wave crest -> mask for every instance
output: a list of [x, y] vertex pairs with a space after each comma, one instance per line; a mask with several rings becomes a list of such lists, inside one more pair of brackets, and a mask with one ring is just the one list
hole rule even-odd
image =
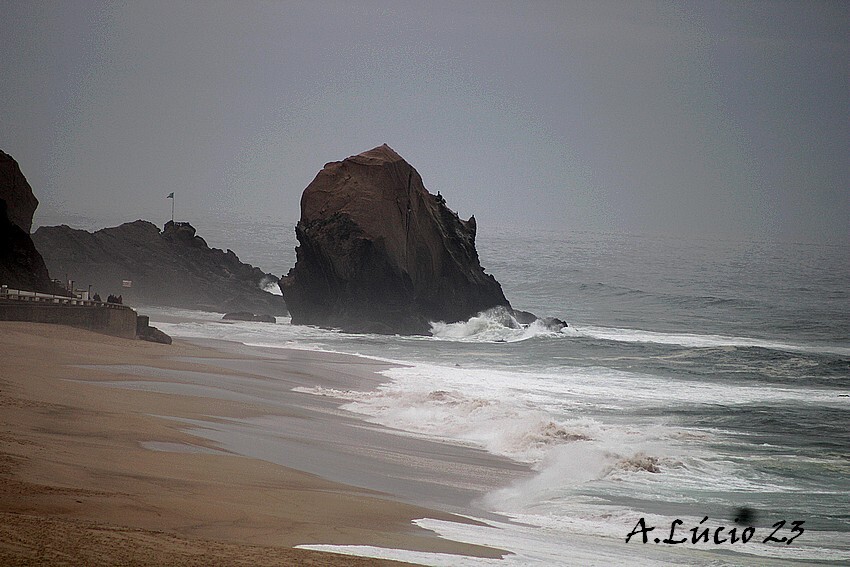
[[628, 472], [640, 472], [661, 473], [660, 458], [653, 456], [640, 452], [628, 457], [624, 458], [617, 462], [614, 468], [619, 471]]
[[260, 280], [259, 285], [260, 289], [270, 294], [282, 296], [282, 292], [280, 288], [278, 279], [273, 277], [269, 275], [266, 275]]
[[587, 441], [593, 440], [590, 436], [574, 431], [570, 431], [559, 425], [553, 421], [550, 421], [541, 425], [539, 432], [542, 439], [546, 442], [564, 442]]
[[454, 323], [436, 322], [430, 322], [432, 336], [438, 339], [471, 342], [515, 342], [530, 339], [536, 337], [551, 337], [566, 336], [571, 332], [571, 328], [567, 327], [557, 331], [547, 327], [543, 321], [539, 319], [529, 324], [521, 324], [510, 310], [502, 306], [498, 306], [479, 313], [468, 320]]
[[481, 447], [492, 453], [529, 463], [538, 463], [553, 446], [593, 440], [594, 424], [580, 421], [562, 422], [550, 419], [542, 412], [502, 400], [466, 395], [457, 390], [429, 389], [406, 391], [384, 387], [374, 391], [362, 392], [318, 387], [296, 387], [293, 391], [314, 395], [334, 397], [345, 402], [342, 409], [368, 416], [370, 421], [412, 434], [445, 439]]

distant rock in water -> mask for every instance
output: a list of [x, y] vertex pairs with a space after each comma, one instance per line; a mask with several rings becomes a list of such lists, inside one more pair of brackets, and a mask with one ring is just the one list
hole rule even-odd
[[294, 324], [311, 324], [342, 329], [347, 331], [410, 334], [428, 334], [430, 321], [458, 322], [494, 306], [511, 307], [498, 282], [481, 267], [475, 246], [476, 224], [474, 217], [464, 220], [447, 207], [444, 199], [427, 191], [418, 172], [386, 144], [340, 162], [327, 163], [304, 191], [301, 201], [301, 218], [296, 227], [298, 242], [296, 264], [280, 282]]
[[[82, 287], [92, 284], [92, 289], [104, 297], [108, 294], [122, 295], [124, 303], [167, 306], [220, 312], [243, 311], [286, 314], [286, 306], [282, 297], [264, 291], [260, 288], [276, 277], [240, 261], [235, 253], [209, 247], [189, 223], [166, 223], [163, 232], [150, 222], [140, 220], [91, 233], [66, 226], [40, 227], [33, 235], [33, 239], [52, 273], [66, 275]], [[123, 285], [125, 281], [132, 282], [128, 288]]]
[[267, 314], [256, 314], [249, 311], [240, 311], [238, 312], [233, 312], [227, 313], [221, 318], [224, 320], [272, 323], [276, 323], [276, 318]]
[[52, 283], [45, 262], [33, 243], [30, 234], [33, 215], [38, 203], [29, 184], [21, 171], [18, 163], [9, 155], [0, 150], [0, 284], [5, 285], [12, 289], [50, 293], [58, 292]]

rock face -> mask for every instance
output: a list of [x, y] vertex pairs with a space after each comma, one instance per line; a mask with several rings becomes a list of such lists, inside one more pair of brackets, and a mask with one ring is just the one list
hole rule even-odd
[[[122, 295], [124, 303], [178, 307], [222, 312], [245, 311], [286, 314], [286, 307], [282, 297], [262, 290], [261, 285], [278, 279], [241, 261], [231, 250], [211, 249], [190, 224], [168, 222], [162, 232], [151, 222], [140, 220], [91, 233], [66, 226], [40, 227], [32, 236], [52, 273], [75, 280], [80, 288], [92, 284], [92, 290], [105, 297], [109, 294]], [[133, 282], [130, 288], [122, 286], [124, 279]]]
[[29, 233], [31, 228], [33, 215], [38, 203], [17, 162], [9, 155], [0, 150], [0, 284], [6, 285], [10, 288], [47, 293], [55, 292], [44, 261], [34, 245]]
[[427, 191], [418, 172], [388, 146], [384, 145], [340, 162], [328, 163], [305, 190], [301, 200], [301, 218], [296, 227], [298, 242], [296, 264], [280, 282], [294, 324], [313, 324], [357, 332], [420, 334], [429, 332], [429, 321], [457, 322], [494, 306], [510, 306], [498, 282], [481, 268], [475, 245], [476, 225], [474, 217], [465, 221], [447, 207], [443, 198]]
[[17, 162], [11, 156], [0, 150], [0, 199], [6, 202], [8, 220], [19, 227], [29, 235], [31, 229], [33, 215], [38, 205], [38, 201]]

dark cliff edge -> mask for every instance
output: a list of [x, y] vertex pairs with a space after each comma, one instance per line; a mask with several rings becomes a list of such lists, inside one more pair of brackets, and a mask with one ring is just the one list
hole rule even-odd
[[11, 156], [0, 150], [0, 284], [10, 288], [43, 293], [62, 293], [51, 282], [45, 262], [34, 245], [30, 235], [33, 215], [38, 205], [38, 201], [17, 162]]
[[[75, 280], [80, 287], [92, 285], [92, 293], [122, 295], [125, 303], [164, 306], [220, 312], [245, 311], [283, 315], [287, 312], [283, 297], [265, 291], [260, 287], [277, 281], [276, 277], [239, 260], [235, 253], [209, 247], [189, 223], [167, 223], [162, 231], [149, 221], [138, 220], [91, 233], [66, 226], [40, 227], [33, 235], [33, 240], [52, 274]], [[123, 285], [125, 281], [132, 282], [128, 288]]]
[[296, 249], [296, 264], [281, 280], [280, 284], [294, 323], [338, 328], [344, 331], [407, 334], [428, 334], [431, 321], [462, 322], [487, 309], [502, 307], [513, 313], [499, 283], [481, 267], [475, 246], [476, 224], [474, 217], [464, 221], [447, 206], [442, 196], [429, 193], [417, 171], [386, 144], [344, 160], [326, 164], [304, 191], [301, 200], [301, 217], [295, 229], [299, 245]]

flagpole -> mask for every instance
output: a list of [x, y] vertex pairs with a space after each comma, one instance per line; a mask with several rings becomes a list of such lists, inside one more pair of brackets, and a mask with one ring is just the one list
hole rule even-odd
[[174, 192], [170, 192], [167, 196], [167, 198], [172, 200], [172, 213], [171, 220], [172, 226], [174, 223], [174, 209], [175, 205], [174, 204], [175, 199], [174, 196]]

